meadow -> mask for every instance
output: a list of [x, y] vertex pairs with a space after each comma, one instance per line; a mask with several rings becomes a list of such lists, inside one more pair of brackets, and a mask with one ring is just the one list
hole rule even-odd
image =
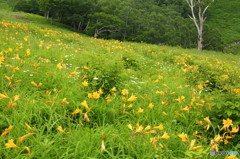
[[74, 158], [89, 159], [112, 158], [118, 159], [122, 158], [127, 159], [176, 159], [180, 158], [191, 159], [216, 158], [235, 159], [239, 156], [235, 153], [227, 155], [210, 155], [210, 151], [232, 151], [240, 153], [240, 133], [239, 129], [240, 121], [240, 57], [236, 55], [217, 53], [219, 52], [189, 50], [176, 47], [152, 45], [143, 43], [134, 43], [109, 40], [97, 39], [73, 32], [63, 27], [50, 25], [43, 17], [30, 14], [0, 11], [0, 148], [0, 158], [5, 159], [41, 158], [48, 159]]

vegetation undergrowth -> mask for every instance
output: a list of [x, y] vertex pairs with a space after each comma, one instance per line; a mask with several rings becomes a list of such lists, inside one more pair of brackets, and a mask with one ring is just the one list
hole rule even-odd
[[[90, 38], [70, 31], [37, 22], [45, 18], [33, 15], [21, 13], [27, 17], [32, 17], [31, 22], [22, 19], [22, 23], [2, 19], [0, 23], [0, 75], [0, 124], [1, 134], [0, 141], [1, 147], [0, 158], [97, 158], [154, 158], [158, 159], [167, 158], [237, 158], [237, 154], [211, 156], [209, 151], [239, 151], [239, 136], [240, 112], [239, 57], [235, 55], [227, 55], [211, 52], [212, 56], [205, 56], [208, 52], [196, 54], [193, 50], [187, 50], [165, 46], [151, 45], [143, 43], [133, 43]], [[33, 22], [34, 17], [39, 20]]]

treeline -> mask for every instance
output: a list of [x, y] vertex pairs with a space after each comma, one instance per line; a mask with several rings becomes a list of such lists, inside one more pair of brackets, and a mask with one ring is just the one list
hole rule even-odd
[[[185, 0], [8, 0], [9, 4], [13, 5], [14, 11], [22, 11], [42, 15], [46, 17], [52, 24], [56, 20], [62, 23], [72, 26], [75, 30], [97, 38], [114, 39], [125, 41], [143, 42], [162, 45], [180, 46], [184, 48], [196, 48], [197, 44], [197, 32], [194, 23], [189, 19], [188, 15], [190, 12], [189, 8]], [[203, 40], [204, 49], [222, 51], [224, 45], [221, 39], [221, 34], [217, 31], [205, 24], [204, 29], [204, 42]]]

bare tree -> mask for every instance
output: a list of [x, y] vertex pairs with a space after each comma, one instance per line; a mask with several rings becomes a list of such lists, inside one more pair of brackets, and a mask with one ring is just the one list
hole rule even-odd
[[[191, 15], [189, 15], [190, 19], [192, 19], [197, 29], [198, 33], [198, 44], [197, 48], [198, 50], [202, 50], [203, 46], [203, 26], [205, 21], [207, 17], [204, 17], [205, 12], [206, 12], [210, 5], [210, 4], [214, 2], [214, 0], [186, 0], [191, 10]], [[195, 13], [198, 12], [198, 16], [195, 16]], [[195, 8], [196, 6], [196, 10]]]

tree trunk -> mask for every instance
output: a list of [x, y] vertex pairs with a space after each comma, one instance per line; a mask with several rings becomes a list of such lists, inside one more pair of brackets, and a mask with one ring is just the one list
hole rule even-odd
[[87, 25], [85, 29], [86, 32], [90, 23], [90, 19], [89, 18]]
[[49, 18], [49, 11], [47, 11], [46, 16], [47, 21]]
[[81, 22], [79, 22], [78, 29], [79, 30], [81, 30]]
[[200, 20], [200, 24], [198, 30], [198, 44], [197, 48], [198, 50], [202, 50], [203, 46], [203, 22], [204, 21]]
[[[189, 14], [190, 19], [192, 19], [197, 29], [198, 35], [198, 44], [197, 48], [198, 50], [202, 50], [203, 48], [203, 26], [205, 21], [207, 17], [204, 17], [205, 12], [206, 12], [212, 2], [214, 2], [214, 0], [212, 0], [206, 5], [204, 9], [203, 9], [201, 5], [204, 2], [201, 0], [186, 0], [186, 1], [188, 4], [191, 10], [191, 15], [192, 13], [191, 17]], [[195, 16], [194, 7], [198, 6], [196, 7], [198, 7], [198, 18]]]

